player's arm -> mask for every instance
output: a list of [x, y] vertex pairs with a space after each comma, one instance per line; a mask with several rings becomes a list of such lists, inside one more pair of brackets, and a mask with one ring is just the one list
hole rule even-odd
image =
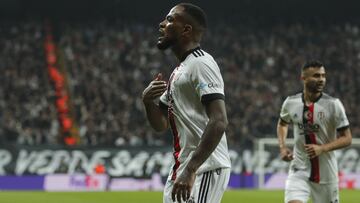
[[197, 92], [204, 107], [208, 118], [208, 122], [201, 137], [199, 144], [190, 159], [184, 170], [176, 180], [175, 180], [172, 191], [172, 198], [174, 202], [176, 198], [180, 202], [181, 197], [185, 201], [189, 198], [195, 179], [195, 174], [198, 169], [208, 158], [218, 145], [227, 127], [228, 123], [224, 99], [224, 83], [219, 69], [216, 64], [199, 60], [194, 62], [192, 69], [191, 80], [192, 81], [196, 92]]
[[351, 145], [352, 139], [352, 135], [349, 127], [348, 126], [338, 130], [338, 134], [337, 139], [334, 140], [334, 141], [321, 145], [312, 145], [314, 144], [305, 145], [305, 149], [310, 158], [313, 158], [320, 155], [320, 154], [331, 151], [347, 147], [347, 146]]
[[293, 159], [293, 155], [291, 151], [286, 145], [286, 139], [287, 137], [289, 124], [284, 121], [281, 119], [279, 119], [277, 126], [277, 135], [279, 144], [281, 159], [285, 161], [290, 161]]
[[334, 120], [337, 127], [337, 138], [334, 140], [328, 143], [321, 145], [317, 145], [311, 144], [305, 145], [305, 149], [307, 153], [310, 158], [313, 158], [320, 155], [320, 154], [334, 150], [344, 148], [350, 145], [352, 141], [352, 136], [349, 125], [349, 122], [346, 115], [345, 110], [341, 102], [337, 99], [334, 103], [335, 107]]
[[349, 127], [345, 127], [345, 128], [338, 130], [338, 134], [337, 139], [332, 142], [322, 145], [323, 151], [326, 152], [338, 149], [344, 148], [350, 145], [351, 145], [352, 139], [352, 135]]
[[163, 109], [164, 108], [160, 108], [161, 102], [160, 100], [160, 105], [154, 101], [154, 100], [162, 95], [166, 90], [166, 82], [162, 80], [160, 73], [148, 86], [143, 92], [142, 97], [143, 103], [145, 108], [147, 119], [148, 119], [150, 124], [156, 131], [160, 132], [164, 131], [169, 128], [168, 127], [168, 120], [166, 114]]
[[198, 146], [194, 152], [192, 157], [184, 170], [176, 180], [173, 187], [172, 194], [172, 198], [174, 202], [176, 198], [180, 202], [181, 197], [185, 201], [190, 197], [191, 187], [192, 189], [195, 179], [195, 175], [197, 170], [211, 154], [215, 149], [219, 143], [227, 127], [228, 123], [225, 107], [225, 103], [223, 99], [216, 99], [206, 104], [206, 111], [209, 118], [209, 121], [205, 129], [200, 142]]
[[206, 112], [209, 118], [209, 121], [206, 127], [202, 136], [199, 144], [197, 148], [194, 152], [192, 157], [189, 162], [187, 166], [188, 170], [195, 172], [211, 154], [215, 149], [219, 143], [227, 127], [228, 123], [224, 99], [218, 99], [213, 101], [212, 101], [206, 105]]

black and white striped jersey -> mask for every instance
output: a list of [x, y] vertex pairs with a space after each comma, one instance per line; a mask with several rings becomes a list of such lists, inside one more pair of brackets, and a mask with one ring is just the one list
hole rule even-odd
[[[168, 112], [168, 117], [174, 138], [174, 166], [169, 177], [174, 181], [177, 175], [181, 172], [187, 164], [198, 145], [209, 119], [206, 113], [205, 105], [210, 102], [217, 99], [225, 99], [224, 92], [224, 83], [218, 66], [213, 57], [199, 47], [187, 52], [179, 66], [174, 69], [168, 81], [168, 89], [160, 98], [159, 105], [166, 108]], [[230, 161], [225, 132], [217, 147], [207, 160], [202, 165], [197, 172], [199, 174], [211, 170], [219, 168], [228, 168], [231, 166]]]
[[294, 159], [291, 164], [290, 170], [294, 170], [305, 173], [303, 174], [308, 177], [310, 181], [321, 183], [329, 183], [338, 181], [338, 169], [334, 150], [324, 153], [317, 157], [312, 159], [309, 159], [304, 147], [305, 144], [325, 144], [337, 139], [337, 131], [349, 127], [349, 122], [342, 104], [339, 99], [330, 96], [324, 93], [321, 95], [317, 101], [309, 105], [305, 105], [303, 93], [301, 93], [287, 97], [282, 106], [280, 115], [280, 119], [285, 122], [293, 125], [295, 143], [293, 151], [294, 151]]

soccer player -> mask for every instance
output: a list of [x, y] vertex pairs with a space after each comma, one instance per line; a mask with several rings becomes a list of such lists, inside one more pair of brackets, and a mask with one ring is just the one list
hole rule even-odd
[[[174, 163], [165, 186], [163, 203], [178, 202], [216, 203], [220, 202], [229, 180], [231, 166], [225, 132], [228, 123], [224, 99], [224, 85], [220, 70], [213, 57], [200, 48], [200, 42], [207, 26], [206, 16], [202, 9], [190, 3], [181, 3], [172, 8], [165, 18], [159, 25], [160, 36], [158, 40], [157, 45], [160, 50], [170, 48], [180, 64], [174, 69], [167, 83], [163, 81], [161, 73], [152, 81], [144, 91], [142, 97], [148, 119], [152, 127], [159, 132], [171, 128], [173, 136], [174, 152]], [[157, 104], [156, 99], [160, 96], [160, 100]]]
[[[303, 92], [289, 97], [283, 103], [277, 128], [277, 134], [279, 143], [281, 158], [285, 161], [291, 161], [288, 178], [287, 177], [285, 192], [285, 203], [306, 203], [311, 196], [313, 203], [339, 203], [338, 175], [338, 170], [334, 150], [346, 147], [351, 144], [352, 138], [348, 120], [343, 106], [339, 99], [334, 98], [323, 92], [326, 81], [326, 74], [325, 69], [322, 63], [318, 61], [308, 61], [302, 68], [301, 76], [303, 83]], [[293, 125], [295, 143], [293, 153], [286, 147], [285, 142], [287, 136], [289, 123]]]

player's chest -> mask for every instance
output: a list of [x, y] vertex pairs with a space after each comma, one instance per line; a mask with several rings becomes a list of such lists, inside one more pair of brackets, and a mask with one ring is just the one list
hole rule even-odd
[[292, 123], [296, 124], [298, 125], [300, 129], [305, 127], [318, 128], [320, 124], [321, 125], [326, 125], [332, 122], [331, 112], [326, 107], [316, 104], [317, 103], [310, 105], [304, 105], [303, 103], [293, 107], [290, 111], [290, 116]]
[[172, 73], [169, 80], [169, 90], [171, 94], [177, 93], [188, 90], [191, 86], [192, 83], [191, 82], [190, 75], [186, 67], [179, 66], [181, 67], [177, 67]]

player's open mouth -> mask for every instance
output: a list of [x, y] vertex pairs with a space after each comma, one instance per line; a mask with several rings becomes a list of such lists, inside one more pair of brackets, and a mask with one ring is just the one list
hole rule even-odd
[[324, 85], [322, 83], [321, 85], [317, 85], [317, 88], [319, 88], [323, 89], [324, 87]]
[[160, 35], [158, 39], [159, 40], [163, 39], [165, 34], [163, 30], [159, 29], [159, 35]]

